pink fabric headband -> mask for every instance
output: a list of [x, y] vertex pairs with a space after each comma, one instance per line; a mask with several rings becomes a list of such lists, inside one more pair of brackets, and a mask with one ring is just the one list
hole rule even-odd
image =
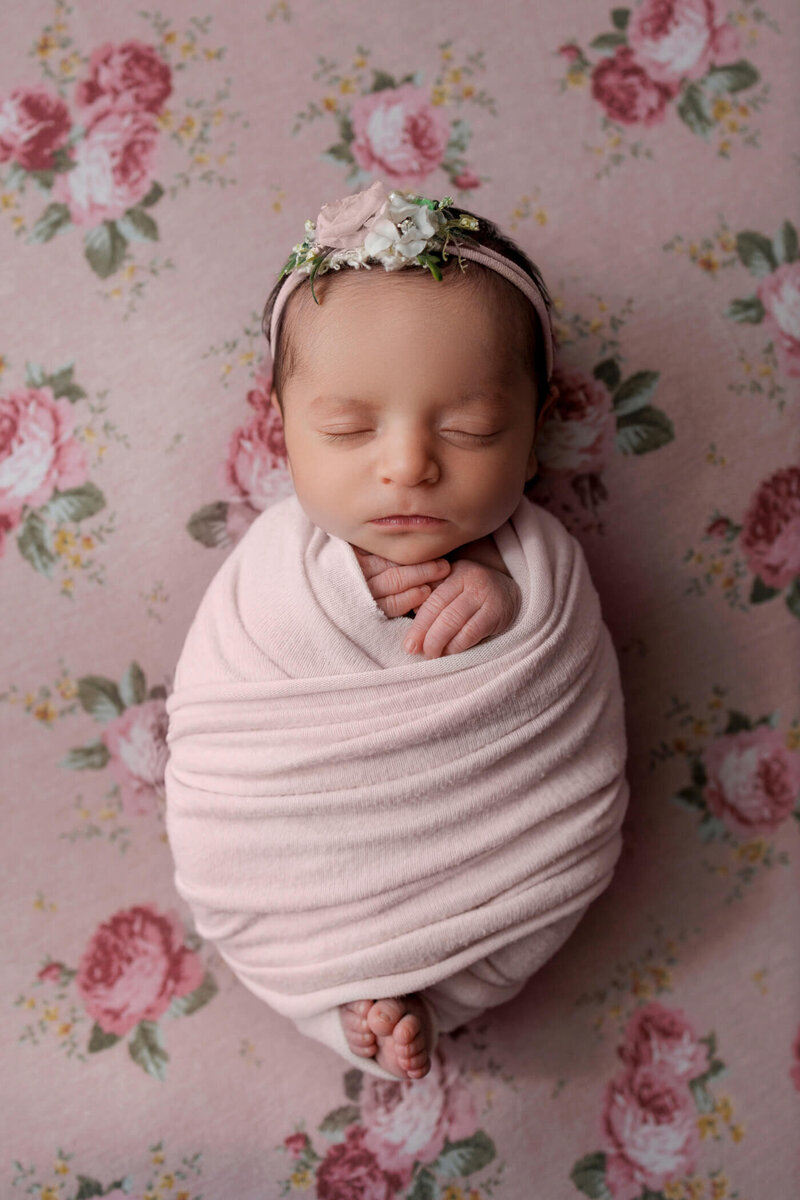
[[[547, 379], [551, 378], [553, 367], [553, 339], [549, 315], [542, 293], [527, 273], [505, 256], [485, 246], [477, 247], [454, 238], [454, 247], [448, 250], [448, 255], [453, 254], [456, 245], [461, 257], [474, 261], [495, 271], [515, 285], [530, 301], [538, 315], [542, 326], [545, 348]], [[270, 347], [274, 347], [280, 316], [291, 293], [310, 276], [308, 271], [293, 269], [287, 273], [272, 310], [269, 339]], [[366, 192], [337, 203], [339, 206], [354, 202], [368, 202]], [[419, 265], [414, 258], [409, 257], [408, 265]], [[369, 191], [380, 189], [381, 184], [375, 183]], [[304, 247], [295, 247], [295, 252], [301, 251]], [[307, 230], [314, 228], [307, 222]]]

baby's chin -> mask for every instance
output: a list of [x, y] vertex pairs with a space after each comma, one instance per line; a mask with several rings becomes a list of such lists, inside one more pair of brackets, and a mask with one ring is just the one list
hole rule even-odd
[[364, 553], [377, 555], [403, 566], [412, 565], [443, 557], [466, 542], [463, 537], [454, 536], [446, 537], [439, 531], [405, 530], [401, 532], [383, 532], [373, 535], [369, 532], [358, 532], [349, 540], [351, 545]]

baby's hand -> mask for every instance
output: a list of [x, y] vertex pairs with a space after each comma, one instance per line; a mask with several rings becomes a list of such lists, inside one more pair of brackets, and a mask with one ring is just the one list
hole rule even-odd
[[403, 646], [411, 653], [422, 652], [427, 659], [460, 652], [506, 630], [516, 617], [520, 596], [518, 585], [509, 575], [487, 565], [464, 558], [453, 563], [447, 576], [433, 586], [433, 591], [419, 608]]
[[431, 584], [435, 585], [443, 580], [451, 570], [450, 562], [443, 558], [426, 561], [418, 564], [402, 565], [378, 555], [370, 554], [358, 547], [353, 547], [373, 598], [387, 617], [397, 617], [421, 606], [424, 600], [430, 596], [432, 589]]

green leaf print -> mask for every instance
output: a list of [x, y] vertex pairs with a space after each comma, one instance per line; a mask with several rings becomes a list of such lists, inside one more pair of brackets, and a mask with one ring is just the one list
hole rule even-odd
[[62, 228], [72, 223], [68, 205], [54, 202], [49, 205], [33, 227], [28, 238], [28, 243], [45, 243], [52, 239]]
[[723, 731], [724, 735], [729, 735], [744, 731], [748, 731], [752, 729], [752, 723], [749, 717], [740, 711], [732, 709], [728, 711], [728, 721], [725, 730]]
[[595, 365], [592, 373], [594, 377], [604, 384], [609, 392], [613, 395], [621, 380], [621, 370], [615, 358], [609, 358]]
[[79, 679], [77, 683], [79, 700], [85, 712], [101, 723], [106, 723], [122, 713], [125, 707], [115, 682], [105, 677], [90, 675]]
[[356, 1101], [359, 1099], [363, 1086], [363, 1072], [355, 1068], [345, 1073], [344, 1078], [344, 1091], [349, 1100]]
[[100, 1182], [89, 1177], [79, 1174], [77, 1180], [79, 1186], [74, 1200], [90, 1200], [94, 1197], [102, 1196], [106, 1194], [106, 1190]]
[[39, 572], [49, 577], [51, 576], [52, 568], [56, 560], [49, 546], [44, 522], [38, 512], [30, 509], [21, 527], [21, 530], [16, 540], [21, 555]]
[[194, 991], [183, 997], [173, 997], [168, 1012], [171, 1017], [176, 1018], [190, 1015], [206, 1005], [218, 992], [218, 986], [212, 974], [207, 973], [199, 986]]
[[327, 1114], [318, 1127], [319, 1132], [326, 1133], [339, 1132], [360, 1118], [360, 1107], [353, 1105], [346, 1105], [333, 1110]]
[[706, 75], [704, 81], [712, 92], [716, 95], [724, 93], [733, 93], [751, 87], [760, 80], [760, 75], [756, 68], [747, 60], [739, 60], [734, 63], [717, 67], [712, 67]]
[[787, 606], [795, 617], [800, 618], [800, 576], [793, 581], [788, 590], [785, 598]]
[[155, 220], [139, 208], [131, 208], [122, 217], [117, 219], [116, 225], [121, 234], [130, 241], [159, 241], [159, 233]]
[[627, 44], [627, 39], [624, 33], [618, 32], [612, 32], [599, 35], [592, 40], [589, 44], [591, 48], [603, 51], [613, 52], [619, 46]]
[[139, 201], [139, 206], [144, 207], [152, 207], [164, 194], [164, 189], [159, 183], [154, 182], [147, 194], [143, 199]]
[[689, 1081], [689, 1086], [699, 1113], [709, 1113], [714, 1111], [715, 1107], [715, 1101], [713, 1096], [699, 1079]]
[[750, 604], [759, 604], [770, 600], [779, 595], [780, 590], [769, 586], [762, 580], [760, 576], [755, 576], [749, 598]]
[[206, 547], [212, 548], [229, 544], [230, 537], [227, 530], [227, 520], [228, 504], [224, 501], [217, 501], [205, 506], [194, 513], [189, 520], [186, 527], [192, 537]]
[[[40, 386], [48, 385], [52, 390], [55, 398], [65, 397], [72, 403], [87, 396], [86, 391], [73, 381], [74, 363], [71, 363], [61, 369], [46, 376]], [[37, 386], [32, 384], [29, 386]]]
[[790, 263], [796, 261], [798, 254], [798, 236], [797, 231], [793, 224], [786, 220], [773, 241], [773, 247], [778, 263]]
[[630, 14], [630, 9], [621, 7], [611, 9], [611, 20], [616, 29], [625, 30], [629, 22]]
[[95, 484], [88, 482], [81, 486], [61, 492], [56, 491], [48, 502], [43, 506], [42, 511], [54, 521], [68, 521], [79, 522], [94, 515], [106, 506], [105, 496]]
[[761, 323], [765, 315], [764, 305], [757, 295], [744, 298], [734, 299], [723, 314], [729, 318], [741, 323]]
[[674, 428], [672, 422], [661, 410], [651, 407], [646, 407], [629, 414], [625, 414], [618, 419], [616, 443], [623, 454], [641, 454], [653, 451], [674, 440]]
[[701, 789], [691, 786], [686, 786], [678, 791], [672, 798], [677, 803], [684, 807], [695, 810], [705, 810], [705, 803]]
[[775, 257], [771, 240], [759, 232], [753, 231], [743, 231], [737, 234], [736, 240], [737, 252], [742, 263], [755, 277], [763, 277], [770, 274], [776, 269], [778, 264]]
[[571, 1172], [570, 1178], [577, 1188], [593, 1200], [613, 1200], [612, 1195], [605, 1181], [606, 1155], [602, 1152], [595, 1152], [585, 1156], [576, 1163]]
[[89, 1053], [96, 1053], [109, 1048], [121, 1040], [119, 1035], [104, 1031], [96, 1021], [92, 1029], [87, 1049]]
[[131, 1058], [149, 1074], [163, 1081], [166, 1077], [166, 1066], [169, 1057], [163, 1045], [158, 1024], [150, 1021], [143, 1020], [138, 1024], [134, 1036], [128, 1044], [129, 1051]]
[[76, 770], [93, 769], [103, 769], [109, 761], [110, 753], [104, 742], [100, 741], [83, 746], [72, 748], [58, 764], [63, 768]]
[[389, 89], [396, 89], [398, 86], [393, 77], [387, 71], [373, 69], [373, 82], [369, 92], [376, 92]]
[[481, 1169], [493, 1160], [496, 1154], [494, 1143], [483, 1130], [478, 1130], [470, 1137], [454, 1143], [446, 1143], [440, 1155], [432, 1165], [433, 1169], [446, 1176], [465, 1176]]
[[681, 118], [694, 133], [708, 139], [714, 126], [714, 121], [709, 108], [707, 98], [701, 88], [693, 83], [686, 86], [681, 99], [677, 107], [678, 114]]
[[427, 1170], [423, 1168], [417, 1176], [414, 1182], [414, 1186], [411, 1191], [407, 1194], [407, 1200], [436, 1200], [437, 1192], [438, 1191], [434, 1177]]
[[132, 662], [125, 671], [120, 681], [119, 689], [120, 695], [126, 707], [129, 707], [143, 703], [147, 697], [146, 680], [143, 670], [136, 662]]
[[655, 392], [661, 374], [656, 371], [640, 371], [631, 376], [618, 387], [613, 399], [614, 410], [617, 416], [637, 411], [645, 408]]
[[127, 240], [120, 232], [115, 223], [107, 221], [86, 233], [84, 240], [85, 255], [90, 266], [100, 278], [105, 279], [114, 274], [121, 264], [128, 244]]

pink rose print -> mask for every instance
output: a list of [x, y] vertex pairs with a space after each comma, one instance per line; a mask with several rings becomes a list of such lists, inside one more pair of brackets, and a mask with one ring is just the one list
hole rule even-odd
[[800, 260], [789, 263], [784, 263], [766, 277], [757, 289], [757, 293], [764, 306], [766, 323], [773, 328], [785, 372], [792, 377], [800, 377]]
[[469, 190], [474, 189], [480, 186], [481, 182], [480, 178], [470, 168], [466, 168], [453, 178], [454, 185], [460, 189], [465, 190]]
[[87, 480], [88, 466], [84, 449], [72, 435], [75, 417], [71, 404], [63, 397], [55, 399], [51, 387], [27, 388], [11, 392], [7, 398], [0, 397], [0, 513], [16, 524], [24, 505], [37, 506], [47, 502], [56, 489], [63, 490], [81, 485]]
[[752, 499], [743, 519], [741, 545], [751, 570], [760, 577], [767, 586], [780, 589], [788, 585], [800, 572], [800, 467], [792, 467], [779, 470], [761, 484]]
[[792, 1047], [793, 1057], [794, 1061], [789, 1073], [792, 1081], [796, 1089], [800, 1092], [800, 1028], [798, 1028], [798, 1033]]
[[438, 1053], [433, 1056], [431, 1072], [421, 1081], [384, 1081], [372, 1076], [366, 1077], [361, 1099], [361, 1116], [365, 1129], [364, 1144], [375, 1156], [382, 1168], [402, 1176], [405, 1185], [410, 1179], [414, 1162], [431, 1163], [439, 1156], [446, 1141], [455, 1141], [472, 1135], [477, 1129], [477, 1114], [473, 1098], [455, 1066]]
[[286, 495], [285, 471], [287, 464], [286, 447], [280, 417], [271, 406], [269, 391], [257, 387], [247, 393], [247, 402], [255, 412], [254, 417], [244, 426], [236, 430], [230, 440], [227, 457], [222, 470], [226, 498], [236, 501], [244, 501], [255, 510], [262, 511]]
[[666, 1183], [694, 1170], [698, 1148], [695, 1105], [688, 1087], [665, 1063], [637, 1067], [610, 1081], [606, 1092], [603, 1125], [608, 1151], [605, 1180], [615, 1200], [635, 1200], [646, 1187], [657, 1191]]
[[739, 52], [739, 38], [731, 25], [716, 12], [714, 0], [645, 0], [640, 6], [633, 8], [627, 32], [629, 45], [637, 61], [652, 80], [671, 86], [677, 85], [684, 78], [697, 79], [705, 74], [713, 62], [723, 61]]
[[707, 1052], [705, 1047], [700, 1043], [694, 1030], [681, 1010], [667, 1008], [654, 1000], [637, 1010], [627, 1025], [623, 1043], [617, 1052], [630, 1069], [648, 1065], [668, 1067], [678, 1077], [688, 1081], [702, 1074], [707, 1068]]
[[0, 558], [4, 554], [5, 548], [6, 535], [14, 529], [18, 523], [20, 514], [19, 513], [9, 514], [0, 513]]
[[316, 1172], [316, 1196], [321, 1200], [393, 1200], [405, 1185], [398, 1175], [385, 1173], [378, 1164], [375, 1157], [365, 1146], [365, 1130], [359, 1126], [351, 1125], [347, 1130], [345, 1141], [333, 1144]]
[[53, 961], [49, 963], [37, 973], [37, 977], [40, 981], [47, 982], [60, 982], [64, 966], [62, 963]]
[[137, 109], [155, 114], [159, 112], [172, 91], [170, 66], [163, 61], [153, 47], [135, 40], [130, 40], [117, 46], [106, 44], [97, 47], [90, 56], [89, 78], [76, 85], [75, 102], [80, 107], [91, 108], [93, 116], [112, 107], [119, 109]]
[[0, 162], [12, 160], [28, 171], [52, 169], [53, 165], [53, 153], [68, 141], [71, 125], [69, 111], [62, 100], [41, 87], [23, 88], [13, 90], [0, 107]]
[[308, 1135], [302, 1132], [298, 1132], [288, 1136], [284, 1140], [284, 1144], [291, 1154], [293, 1158], [299, 1158], [303, 1151], [308, 1147], [309, 1143]]
[[148, 112], [135, 109], [120, 111], [113, 109], [100, 111], [90, 120], [85, 137], [71, 150], [71, 157], [76, 164], [74, 168], [57, 176], [52, 191], [54, 199], [67, 205], [72, 220], [76, 225], [93, 227], [120, 217], [147, 194], [153, 181], [154, 159], [158, 142], [158, 130], [153, 116]]
[[204, 967], [198, 956], [183, 945], [184, 929], [177, 915], [173, 913], [162, 914], [148, 904], [120, 911], [98, 927], [80, 961], [75, 981], [87, 1012], [105, 1032], [123, 1036], [143, 1020], [155, 1021], [167, 1010], [173, 997], [186, 996], [200, 986], [204, 977]]
[[351, 115], [354, 134], [351, 150], [358, 165], [367, 170], [378, 173], [399, 187], [415, 187], [441, 164], [450, 136], [450, 123], [441, 108], [432, 105], [422, 90], [409, 83], [396, 88], [386, 88], [360, 97], [353, 103]]
[[737, 835], [747, 838], [763, 834], [771, 834], [791, 813], [797, 801], [800, 790], [800, 753], [787, 750], [781, 735], [765, 726], [724, 735], [715, 739], [706, 749], [703, 756], [707, 779], [704, 790], [704, 797], [711, 811]]
[[537, 442], [537, 457], [544, 473], [548, 475], [571, 476], [582, 474], [597, 474], [603, 469], [614, 450], [616, 426], [612, 410], [612, 397], [603, 382], [577, 371], [567, 370], [557, 366], [553, 373], [553, 381], [559, 389], [559, 400], [544, 421]]
[[165, 701], [159, 697], [127, 708], [105, 726], [101, 736], [110, 753], [109, 768], [121, 791], [124, 810], [130, 815], [143, 816], [153, 812], [158, 798], [164, 798], [164, 776], [168, 752], [166, 737], [168, 722]]
[[592, 71], [592, 95], [603, 107], [612, 120], [625, 124], [642, 123], [646, 126], [651, 126], [663, 120], [666, 113], [666, 106], [676, 93], [678, 88], [658, 82], [651, 77], [637, 60], [629, 45], [617, 47], [613, 56], [607, 57], [598, 62]]

